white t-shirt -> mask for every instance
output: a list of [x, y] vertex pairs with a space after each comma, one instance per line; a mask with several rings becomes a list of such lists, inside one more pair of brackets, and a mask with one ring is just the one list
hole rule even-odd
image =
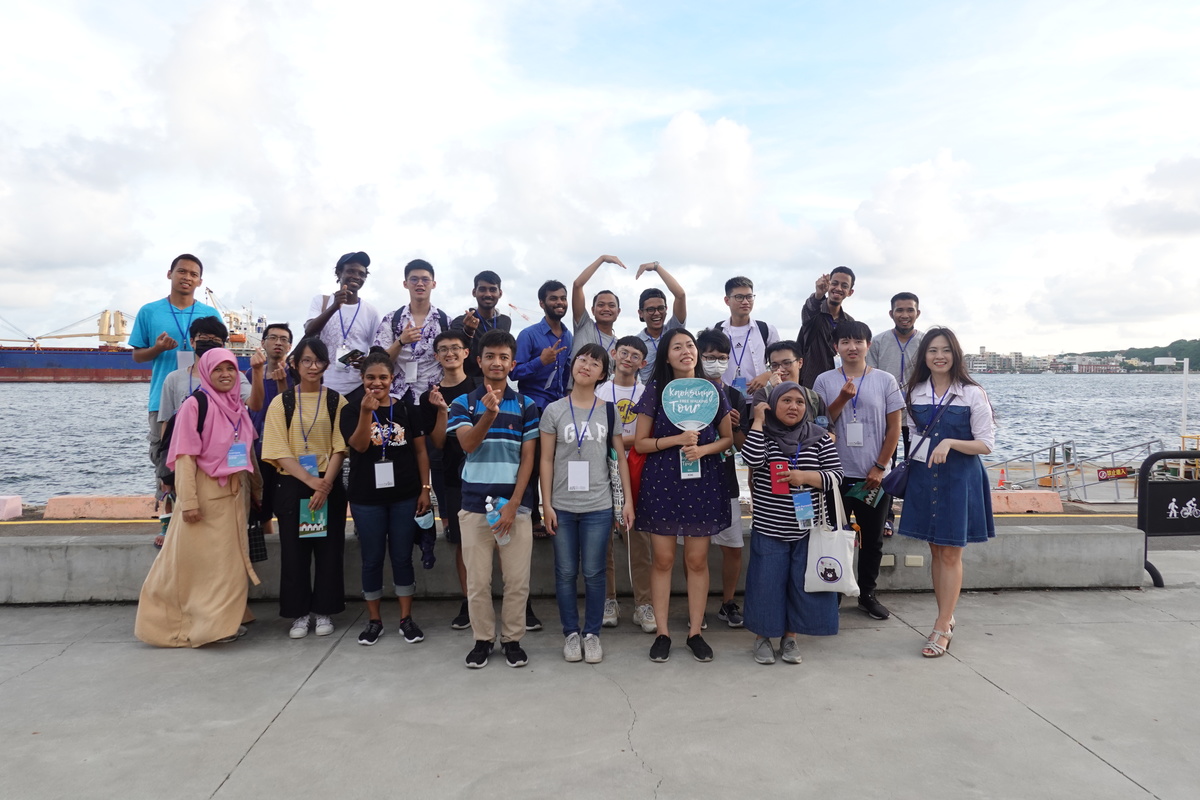
[[622, 427], [621, 435], [631, 435], [635, 433], [637, 414], [633, 410], [635, 405], [640, 399], [644, 390], [644, 384], [637, 382], [632, 386], [619, 386], [612, 381], [608, 381], [596, 387], [596, 396], [600, 399], [614, 405], [616, 414]]
[[[353, 306], [343, 306], [331, 316], [319, 335], [329, 350], [330, 365], [324, 374], [324, 385], [340, 394], [347, 394], [362, 384], [361, 374], [356, 368], [344, 365], [337, 361], [339, 348], [344, 345], [351, 350], [357, 349], [365, 354], [369, 351], [380, 322], [380, 315], [374, 307], [360, 298], [359, 302]], [[316, 319], [333, 300], [327, 295], [317, 295], [311, 302], [307, 320]]]
[[757, 322], [752, 317], [747, 325], [734, 327], [728, 319], [719, 322], [722, 331], [731, 341], [731, 350], [728, 366], [722, 377], [723, 382], [732, 386], [739, 375], [748, 381], [767, 370], [765, 363], [765, 354], [766, 346], [780, 340], [777, 329], [768, 323], [767, 328], [767, 341], [763, 341], [762, 333]]

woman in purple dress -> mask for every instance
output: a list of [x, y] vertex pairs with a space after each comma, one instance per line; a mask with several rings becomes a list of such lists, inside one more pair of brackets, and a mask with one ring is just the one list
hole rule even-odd
[[[713, 651], [700, 634], [709, 587], [708, 556], [709, 538], [730, 526], [730, 506], [724, 488], [721, 455], [733, 445], [730, 409], [724, 393], [719, 393], [719, 407], [713, 421], [701, 431], [683, 431], [670, 421], [662, 408], [662, 392], [673, 379], [702, 377], [695, 337], [685, 329], [676, 328], [665, 334], [657, 349], [652, 377], [634, 410], [638, 413], [634, 447], [646, 456], [640, 483], [635, 528], [652, 534], [653, 566], [651, 577], [651, 596], [658, 632], [650, 652], [651, 661], [664, 662], [669, 658], [671, 642], [668, 623], [671, 579], [675, 558], [677, 536], [683, 537], [690, 626], [687, 644], [697, 661], [712, 661]], [[701, 462], [700, 478], [681, 479], [681, 459]]]

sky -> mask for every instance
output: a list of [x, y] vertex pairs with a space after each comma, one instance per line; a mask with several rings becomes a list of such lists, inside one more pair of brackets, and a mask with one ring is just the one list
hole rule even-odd
[[599, 254], [614, 254], [632, 269], [603, 266], [587, 289], [613, 288], [622, 299], [621, 334], [637, 330], [637, 294], [658, 278], [633, 279], [638, 263], [657, 260], [684, 284], [693, 331], [725, 318], [723, 281], [742, 274], [756, 282], [756, 316], [795, 336], [801, 304], [822, 272], [847, 264], [859, 277], [845, 310], [881, 333], [892, 293], [911, 290], [921, 297], [921, 326], [950, 325], [966, 348], [1037, 354], [1159, 345], [1200, 335], [1200, 6], [1192, 2], [603, 2], [357, 2], [291, 1], [70, 2], [2, 0], [0, 9], [0, 318], [0, 338], [48, 333], [107, 308], [129, 312], [166, 294], [169, 262], [184, 251], [203, 259], [205, 283], [225, 305], [301, 325], [312, 296], [337, 289], [332, 270], [339, 254], [363, 250], [373, 258], [363, 296], [384, 313], [406, 302], [401, 268], [418, 257], [437, 269], [434, 303], [454, 316], [470, 305], [471, 277], [484, 268], [502, 275], [505, 300], [537, 318], [537, 286], [552, 277], [567, 284]]

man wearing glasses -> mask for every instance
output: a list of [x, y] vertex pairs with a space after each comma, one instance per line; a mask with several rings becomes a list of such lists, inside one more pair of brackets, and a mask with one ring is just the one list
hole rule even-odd
[[431, 304], [431, 293], [436, 286], [434, 267], [424, 259], [416, 259], [405, 265], [403, 285], [408, 292], [410, 302], [385, 316], [376, 331], [374, 344], [387, 349], [395, 367], [391, 395], [413, 404], [417, 403], [421, 394], [427, 391], [442, 378], [443, 373], [435, 352], [434, 342], [441, 333], [450, 329], [448, 315]]
[[260, 411], [251, 409], [249, 413], [257, 434], [254, 444], [263, 480], [263, 494], [260, 508], [255, 512], [263, 527], [264, 533], [272, 533], [273, 504], [277, 472], [273, 465], [261, 460], [262, 436], [266, 412], [275, 396], [295, 386], [295, 381], [286, 363], [293, 339], [292, 332], [288, 323], [270, 323], [264, 330], [262, 346], [266, 356], [265, 368], [256, 371], [253, 367], [244, 374], [250, 380], [256, 393], [261, 393], [262, 401]]
[[362, 383], [358, 362], [369, 350], [380, 321], [379, 312], [368, 303], [360, 299], [359, 293], [369, 273], [370, 258], [365, 252], [345, 253], [335, 265], [335, 275], [339, 283], [339, 290], [331, 295], [318, 295], [311, 301], [308, 319], [305, 324], [304, 336], [318, 336], [327, 346], [331, 361], [323, 376], [323, 385], [345, 396], [360, 388]]
[[680, 283], [655, 261], [640, 265], [635, 280], [647, 272], [654, 272], [660, 276], [673, 297], [670, 319], [667, 315], [668, 309], [665, 295], [661, 289], [649, 288], [643, 291], [639, 298], [638, 314], [645, 327], [638, 335], [647, 345], [646, 365], [639, 371], [639, 379], [645, 384], [652, 376], [658, 343], [666, 331], [685, 326], [686, 320], [686, 294]]
[[[793, 382], [798, 383], [804, 362], [797, 343], [791, 340], [781, 340], [767, 346], [764, 358], [767, 379], [763, 386], [752, 393], [748, 408], [753, 409], [758, 403], [767, 403], [770, 389], [784, 382]], [[826, 404], [814, 390], [801, 386], [806, 400], [806, 409], [805, 420], [828, 426]], [[735, 445], [740, 449], [751, 426], [751, 414], [744, 414], [740, 421], [739, 429], [734, 431]]]
[[766, 347], [780, 339], [775, 327], [763, 321], [750, 319], [755, 297], [753, 283], [748, 277], [738, 276], [725, 281], [725, 302], [730, 310], [729, 320], [716, 323], [714, 328], [729, 337], [731, 349], [726, 369], [722, 376], [723, 383], [732, 386], [748, 398], [765, 385], [771, 374], [764, 368]]

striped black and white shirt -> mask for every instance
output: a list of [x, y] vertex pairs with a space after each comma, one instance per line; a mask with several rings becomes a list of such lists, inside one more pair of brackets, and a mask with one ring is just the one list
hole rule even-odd
[[771, 491], [769, 463], [773, 461], [788, 461], [791, 469], [821, 472], [823, 488], [790, 486], [791, 494], [812, 489], [814, 519], [832, 524], [828, 510], [827, 493], [840, 484], [843, 472], [833, 441], [828, 434], [798, 453], [784, 454], [774, 442], [766, 439], [763, 432], [751, 430], [740, 450], [744, 463], [751, 468], [750, 485], [753, 503], [753, 523], [755, 531], [770, 537], [795, 542], [808, 534], [800, 532], [791, 495], [778, 495]]

